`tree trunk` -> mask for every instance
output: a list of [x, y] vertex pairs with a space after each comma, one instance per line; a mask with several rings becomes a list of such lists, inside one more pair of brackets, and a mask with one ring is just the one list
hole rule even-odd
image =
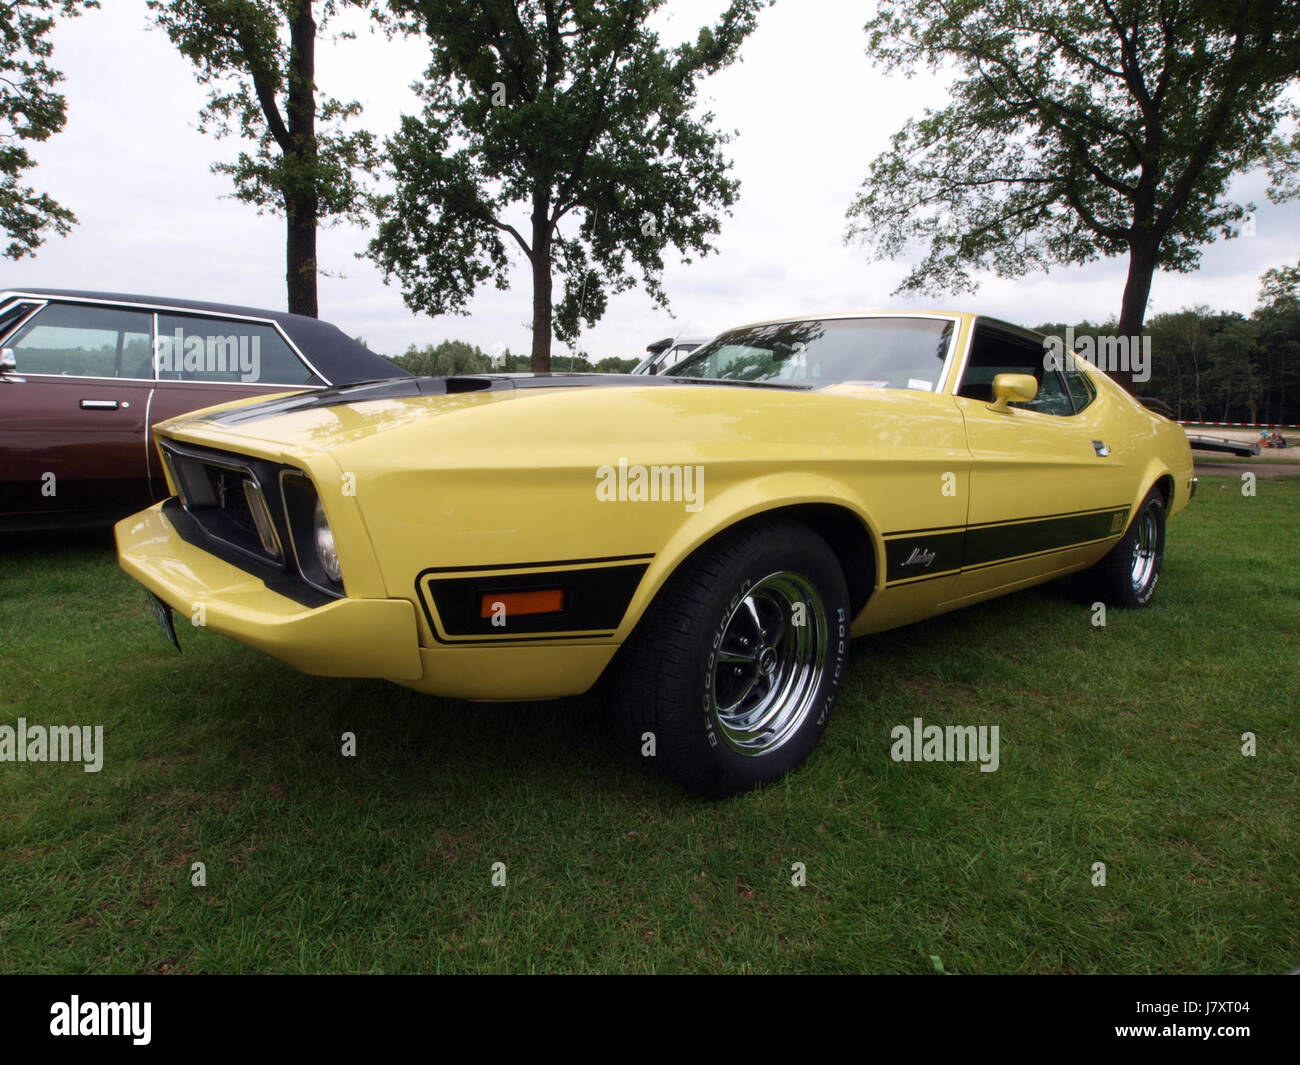
[[291, 56], [287, 90], [287, 118], [295, 169], [301, 174], [311, 175], [308, 192], [285, 192], [285, 206], [287, 223], [286, 246], [286, 274], [288, 311], [318, 318], [317, 271], [317, 229], [319, 200], [314, 190], [317, 156], [315, 129], [316, 114], [314, 76], [314, 53], [316, 30], [311, 0], [298, 0], [297, 9], [290, 20]]
[[287, 222], [286, 271], [288, 310], [292, 313], [314, 317], [319, 315], [317, 290], [316, 251], [317, 231], [315, 206], [296, 198], [287, 198], [286, 207]]
[[531, 368], [532, 373], [549, 373], [551, 368], [552, 320], [553, 316], [552, 297], [550, 195], [549, 182], [538, 181], [533, 195], [531, 258], [533, 293]]
[[[1123, 295], [1121, 311], [1116, 331], [1118, 337], [1129, 338], [1129, 351], [1133, 351], [1135, 343], [1139, 343], [1156, 263], [1156, 240], [1145, 234], [1136, 234], [1130, 242], [1129, 269]], [[1134, 386], [1131, 361], [1129, 367], [1109, 367], [1110, 376], [1132, 393]]]
[[1193, 332], [1189, 342], [1189, 350], [1192, 360], [1194, 375], [1196, 421], [1204, 421], [1204, 409], [1201, 390], [1201, 373], [1197, 356], [1195, 331], [1197, 327], [1193, 322]]
[[1264, 422], [1280, 422], [1284, 419], [1280, 417], [1269, 417], [1272, 411], [1274, 367], [1273, 362], [1273, 348], [1269, 345], [1265, 349], [1267, 364], [1267, 368], [1265, 380], [1267, 384], [1264, 395]]

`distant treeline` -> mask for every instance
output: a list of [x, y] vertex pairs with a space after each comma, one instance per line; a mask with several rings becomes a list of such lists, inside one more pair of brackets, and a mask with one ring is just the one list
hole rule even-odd
[[[512, 354], [508, 349], [494, 359], [478, 347], [461, 341], [446, 340], [435, 346], [429, 345], [419, 348], [413, 345], [401, 356], [390, 357], [392, 362], [417, 375], [440, 376], [485, 373], [521, 373], [530, 371], [530, 358], [528, 354]], [[575, 372], [626, 373], [633, 369], [640, 360], [633, 358], [607, 357], [594, 364], [585, 358], [556, 353], [552, 359], [552, 373]]]
[[[1150, 380], [1133, 384], [1135, 394], [1155, 397], [1170, 405], [1179, 420], [1300, 424], [1300, 301], [1284, 299], [1258, 309], [1248, 317], [1235, 313], [1214, 312], [1204, 306], [1153, 316], [1142, 329], [1151, 339]], [[1097, 325], [1086, 321], [1073, 324], [1075, 338], [1085, 335], [1103, 337], [1115, 335], [1115, 321]], [[1036, 331], [1064, 337], [1065, 323], [1035, 325]]]

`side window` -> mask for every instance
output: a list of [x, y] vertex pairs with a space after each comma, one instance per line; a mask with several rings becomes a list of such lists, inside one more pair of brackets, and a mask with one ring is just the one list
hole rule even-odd
[[1073, 401], [1075, 410], [1080, 412], [1091, 402], [1095, 395], [1093, 387], [1087, 376], [1078, 369], [1071, 357], [1064, 360], [1063, 373], [1067, 388]]
[[1074, 413], [1072, 402], [1059, 372], [1054, 370], [1045, 370], [1039, 382], [1038, 392], [1034, 400], [1026, 402], [1013, 402], [1008, 405], [1058, 416], [1068, 416]]
[[1044, 350], [1029, 341], [983, 327], [977, 327], [961, 383], [957, 395], [988, 402], [993, 401], [992, 384], [996, 375], [1005, 373], [1028, 374], [1038, 381], [1038, 393], [1034, 400], [1022, 403], [1014, 402], [1010, 406], [1065, 417], [1075, 412], [1060, 372], [1045, 369]]
[[9, 341], [20, 373], [109, 378], [153, 378], [150, 355], [151, 317], [150, 313], [87, 305], [53, 303], [47, 306], [30, 319]]
[[159, 380], [306, 385], [322, 383], [297, 356], [274, 327], [262, 323], [184, 315], [159, 314], [156, 360]]

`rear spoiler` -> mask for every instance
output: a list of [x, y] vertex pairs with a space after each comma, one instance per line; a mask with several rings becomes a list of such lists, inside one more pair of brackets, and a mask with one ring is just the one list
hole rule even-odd
[[1168, 404], [1156, 397], [1152, 396], [1136, 396], [1135, 398], [1147, 408], [1169, 419], [1174, 420], [1175, 416], [1175, 412]]

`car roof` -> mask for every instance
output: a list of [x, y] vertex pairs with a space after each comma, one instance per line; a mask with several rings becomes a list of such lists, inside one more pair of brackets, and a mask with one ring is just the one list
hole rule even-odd
[[0, 302], [24, 296], [98, 302], [137, 306], [143, 309], [208, 313], [273, 321], [332, 384], [342, 384], [387, 378], [411, 376], [408, 372], [367, 348], [330, 323], [306, 316], [268, 309], [186, 299], [97, 291], [42, 288], [13, 288], [0, 291]]

